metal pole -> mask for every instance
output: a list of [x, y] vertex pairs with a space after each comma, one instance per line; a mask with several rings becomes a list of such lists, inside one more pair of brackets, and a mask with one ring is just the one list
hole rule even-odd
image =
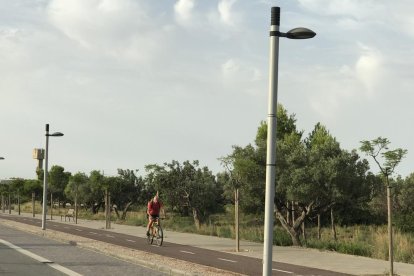
[[46, 138], [45, 157], [45, 167], [44, 172], [43, 191], [43, 195], [42, 214], [42, 230], [46, 230], [46, 222], [47, 202], [47, 183], [48, 163], [48, 153], [49, 133], [49, 124], [46, 124]]
[[267, 145], [266, 178], [265, 211], [264, 238], [263, 261], [263, 275], [268, 276], [272, 274], [272, 251], [273, 247], [274, 203], [275, 184], [276, 156], [276, 129], [277, 121], [276, 117], [277, 109], [277, 97], [278, 75], [278, 62], [279, 40], [275, 33], [279, 31], [280, 21], [280, 7], [272, 7], [271, 12], [270, 46], [269, 81], [269, 97], [268, 114]]
[[393, 242], [392, 215], [392, 197], [391, 199], [392, 194], [391, 187], [389, 183], [388, 175], [386, 175], [387, 187], [387, 194], [388, 220], [388, 224], [389, 244], [389, 257], [390, 271], [390, 275], [393, 276], [393, 250]]
[[2, 212], [3, 213], [5, 213], [5, 205], [4, 196], [2, 193], [1, 198]]

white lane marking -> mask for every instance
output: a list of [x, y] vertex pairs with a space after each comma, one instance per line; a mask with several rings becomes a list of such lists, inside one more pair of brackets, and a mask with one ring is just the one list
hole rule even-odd
[[75, 228], [76, 231], [82, 232], [84, 230], [78, 229]]
[[229, 262], [236, 263], [237, 261], [227, 259], [219, 258], [218, 259], [220, 260]]
[[287, 271], [276, 269], [271, 269], [274, 271], [285, 272], [283, 273], [293, 274], [293, 272]]
[[95, 235], [98, 235], [98, 233], [94, 232], [88, 232]]
[[127, 239], [126, 241], [128, 241], [134, 243], [137, 241]]
[[67, 275], [72, 276], [82, 276], [82, 275], [71, 270], [58, 264], [56, 264], [49, 260], [33, 253], [20, 247], [13, 244], [7, 241], [0, 239], [0, 243], [2, 243], [11, 248], [14, 249], [20, 253], [25, 255], [42, 263], [44, 263], [57, 270]]
[[49, 263], [51, 264], [47, 264], [51, 267], [67, 275], [72, 276], [82, 276], [82, 274], [76, 273], [76, 272], [69, 269], [58, 264], [53, 263]]
[[188, 254], [195, 254], [195, 253], [188, 251], [180, 250], [180, 252]]
[[106, 235], [107, 237], [114, 238], [114, 236], [107, 234]]

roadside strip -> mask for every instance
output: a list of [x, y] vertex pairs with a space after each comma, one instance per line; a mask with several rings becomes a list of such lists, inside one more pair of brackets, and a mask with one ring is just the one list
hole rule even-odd
[[15, 250], [20, 253], [29, 257], [35, 260], [45, 264], [69, 276], [82, 276], [82, 275], [71, 270], [58, 264], [54, 263], [54, 262], [40, 256], [22, 248], [7, 241], [2, 239], [0, 239], [0, 243], [1, 243]]

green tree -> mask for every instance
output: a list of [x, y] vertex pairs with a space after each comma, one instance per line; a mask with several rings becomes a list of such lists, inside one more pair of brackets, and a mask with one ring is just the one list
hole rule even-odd
[[104, 202], [105, 188], [107, 188], [107, 183], [106, 178], [103, 173], [97, 170], [90, 171], [88, 186], [87, 184], [84, 188], [84, 194], [86, 194], [85, 202], [90, 208], [93, 214], [96, 214], [101, 206], [103, 206]]
[[[142, 177], [138, 177], [133, 170], [125, 169], [127, 170], [118, 169], [118, 177], [113, 177], [107, 178], [108, 187], [111, 194], [111, 200], [116, 206], [115, 211], [118, 219], [125, 220], [127, 213], [130, 209], [133, 204], [143, 204], [145, 199], [143, 198], [142, 191], [144, 187], [144, 182]], [[119, 213], [119, 210], [122, 210], [122, 214]]]
[[57, 165], [53, 165], [48, 173], [49, 180], [48, 183], [49, 183], [49, 187], [48, 188], [50, 193], [54, 195], [58, 199], [58, 203], [60, 206], [60, 200], [65, 200], [65, 194], [64, 192], [67, 185], [69, 181], [71, 174], [70, 172], [65, 172], [63, 167]]
[[35, 197], [39, 200], [42, 200], [42, 196], [43, 186], [41, 181], [37, 179], [28, 179], [24, 181], [23, 193], [28, 197], [31, 197], [31, 193], [35, 193]]
[[84, 202], [87, 197], [87, 195], [84, 191], [86, 190], [85, 189], [88, 185], [89, 178], [86, 174], [81, 172], [77, 172], [69, 177], [69, 181], [64, 190], [65, 196], [73, 202], [76, 200], [78, 202]]
[[[225, 186], [227, 196], [234, 192], [234, 185], [238, 185], [240, 192], [240, 206], [243, 212], [248, 213], [253, 213], [263, 217], [263, 204], [265, 196], [265, 184], [266, 162], [267, 140], [267, 126], [266, 122], [261, 122], [258, 128], [254, 145], [250, 144], [244, 147], [238, 146], [233, 146], [233, 150], [231, 154], [220, 159], [227, 170], [232, 177], [232, 182]], [[281, 171], [287, 169], [286, 164], [286, 159], [283, 153], [281, 153], [281, 142], [287, 138], [300, 141], [302, 133], [296, 130], [296, 120], [294, 114], [289, 115], [287, 111], [282, 105], [278, 105], [277, 114], [277, 162], [276, 173], [279, 177]]]
[[396, 216], [395, 223], [398, 228], [403, 231], [414, 233], [414, 200], [413, 202], [414, 194], [414, 172], [407, 177], [403, 180], [400, 179], [396, 181], [396, 185], [398, 189], [396, 192], [397, 196], [397, 200], [396, 204], [398, 207], [399, 212]]
[[396, 167], [401, 161], [407, 153], [407, 150], [399, 148], [390, 151], [388, 147], [391, 142], [386, 138], [379, 137], [375, 139], [370, 141], [365, 140], [361, 142], [360, 150], [372, 158], [378, 166], [383, 177], [384, 177], [387, 188], [388, 229], [389, 237], [389, 249], [390, 271], [390, 275], [393, 275], [393, 246], [392, 223], [392, 203], [393, 199], [389, 177], [392, 175]]
[[223, 189], [217, 181], [211, 171], [207, 167], [199, 168], [199, 161], [190, 162], [186, 161], [181, 165], [177, 160], [170, 163], [166, 163], [162, 166], [156, 164], [145, 166], [148, 173], [146, 181], [153, 186], [155, 190], [159, 192], [164, 204], [169, 206], [172, 210], [186, 216], [191, 212], [194, 220], [195, 225], [198, 229], [201, 223], [211, 214], [223, 209], [223, 202], [222, 197]]

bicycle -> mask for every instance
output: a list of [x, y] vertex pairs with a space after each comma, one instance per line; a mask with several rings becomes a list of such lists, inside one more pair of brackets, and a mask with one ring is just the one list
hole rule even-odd
[[153, 244], [155, 238], [156, 245], [161, 246], [163, 242], [163, 230], [160, 224], [160, 218], [156, 218], [153, 223], [150, 229], [150, 234], [151, 235], [147, 236], [147, 240], [148, 244]]

